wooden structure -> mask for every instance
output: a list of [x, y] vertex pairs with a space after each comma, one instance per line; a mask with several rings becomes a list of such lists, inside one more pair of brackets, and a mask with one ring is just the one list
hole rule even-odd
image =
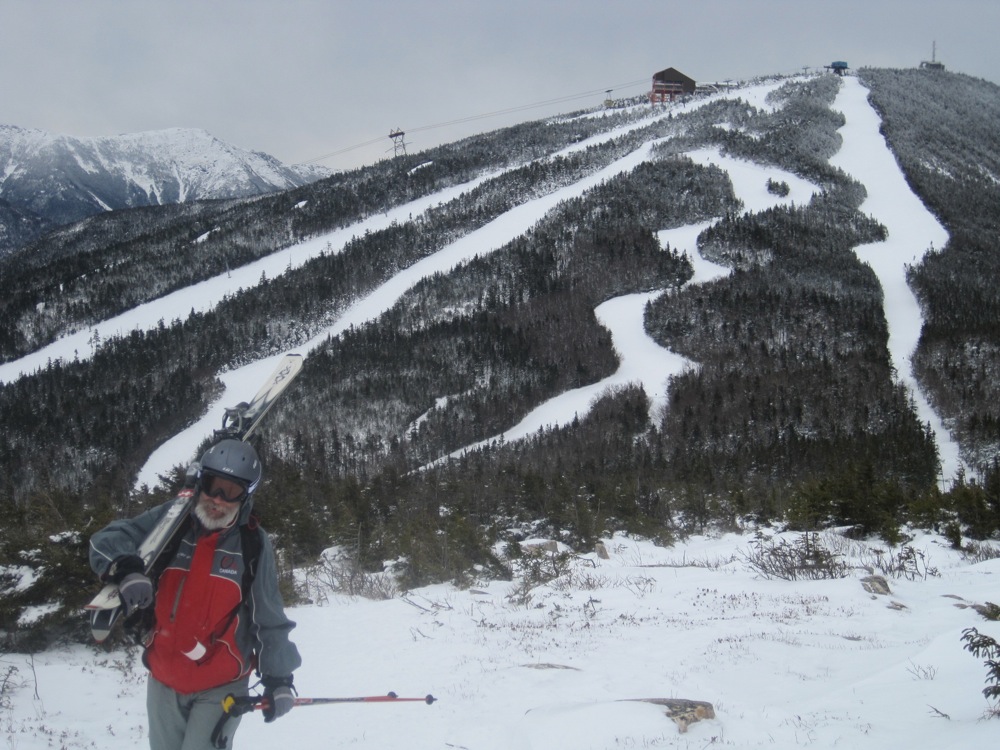
[[654, 73], [652, 80], [652, 88], [649, 96], [651, 104], [662, 103], [668, 101], [672, 101], [679, 96], [693, 94], [696, 89], [696, 82], [673, 67]]

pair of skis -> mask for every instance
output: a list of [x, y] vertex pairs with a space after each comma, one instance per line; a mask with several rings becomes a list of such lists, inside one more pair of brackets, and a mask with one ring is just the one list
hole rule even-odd
[[[245, 441], [249, 439], [272, 406], [302, 368], [303, 360], [301, 355], [290, 354], [283, 357], [275, 371], [249, 403], [242, 403], [235, 407], [226, 409], [222, 429], [215, 432], [218, 438], [231, 438]], [[196, 502], [196, 478], [189, 477], [184, 487], [171, 502], [165, 514], [138, 547], [136, 554], [143, 560], [145, 571], [148, 575], [157, 562], [161, 553], [169, 547], [176, 534], [181, 532]], [[123, 611], [117, 584], [109, 583], [85, 607], [91, 614], [91, 629], [94, 638], [99, 644], [106, 639]]]

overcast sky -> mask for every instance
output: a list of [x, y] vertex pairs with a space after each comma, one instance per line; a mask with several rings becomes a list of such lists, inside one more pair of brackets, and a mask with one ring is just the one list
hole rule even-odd
[[618, 97], [646, 92], [652, 73], [672, 65], [698, 81], [737, 80], [775, 73], [790, 73], [844, 59], [850, 66], [911, 67], [931, 58], [933, 42], [948, 69], [1000, 83], [1000, 0], [574, 0], [24, 0], [0, 0], [0, 43], [3, 53], [0, 123], [77, 136], [100, 136], [177, 127], [201, 128], [238, 147], [266, 152], [286, 163], [315, 162], [331, 168], [349, 168], [384, 158], [392, 149], [389, 131], [403, 129], [410, 152], [512, 123], [599, 104], [611, 88]]

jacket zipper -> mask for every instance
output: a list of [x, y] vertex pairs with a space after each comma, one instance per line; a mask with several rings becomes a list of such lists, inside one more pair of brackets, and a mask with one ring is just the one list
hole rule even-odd
[[184, 587], [186, 583], [187, 574], [181, 580], [177, 588], [170, 616], [170, 623], [176, 622], [176, 617]]

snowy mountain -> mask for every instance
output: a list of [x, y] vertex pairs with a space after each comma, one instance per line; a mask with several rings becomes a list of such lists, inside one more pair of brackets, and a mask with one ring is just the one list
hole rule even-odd
[[24, 244], [24, 237], [37, 236], [39, 229], [67, 224], [100, 212], [209, 199], [246, 197], [287, 189], [306, 184], [329, 174], [324, 168], [312, 166], [288, 167], [267, 154], [243, 150], [222, 142], [204, 130], [179, 128], [107, 137], [74, 137], [0, 124], [0, 198], [7, 207], [34, 221], [26, 227], [14, 217], [0, 214], [0, 254]]
[[985, 83], [921, 72], [865, 71], [863, 78], [822, 75], [767, 79], [657, 107], [642, 103], [527, 123], [256, 198], [106, 212], [47, 235], [30, 263], [0, 263], [0, 507], [11, 521], [0, 550], [5, 571], [0, 625], [44, 639], [74, 627], [74, 604], [91, 582], [78, 561], [94, 523], [167, 498], [179, 468], [209, 439], [225, 408], [248, 398], [283, 351], [305, 354], [305, 370], [262, 428], [260, 448], [267, 470], [261, 519], [292, 566], [309, 565], [330, 545], [341, 545], [359, 571], [380, 571], [387, 559], [401, 587], [510, 577], [518, 543], [542, 535], [582, 554], [613, 534], [634, 534], [666, 544], [708, 530], [838, 528], [897, 548], [914, 527], [942, 532], [956, 550], [1000, 532], [1000, 475], [995, 470], [998, 337], [995, 288], [997, 195], [993, 122], [1000, 95]]

